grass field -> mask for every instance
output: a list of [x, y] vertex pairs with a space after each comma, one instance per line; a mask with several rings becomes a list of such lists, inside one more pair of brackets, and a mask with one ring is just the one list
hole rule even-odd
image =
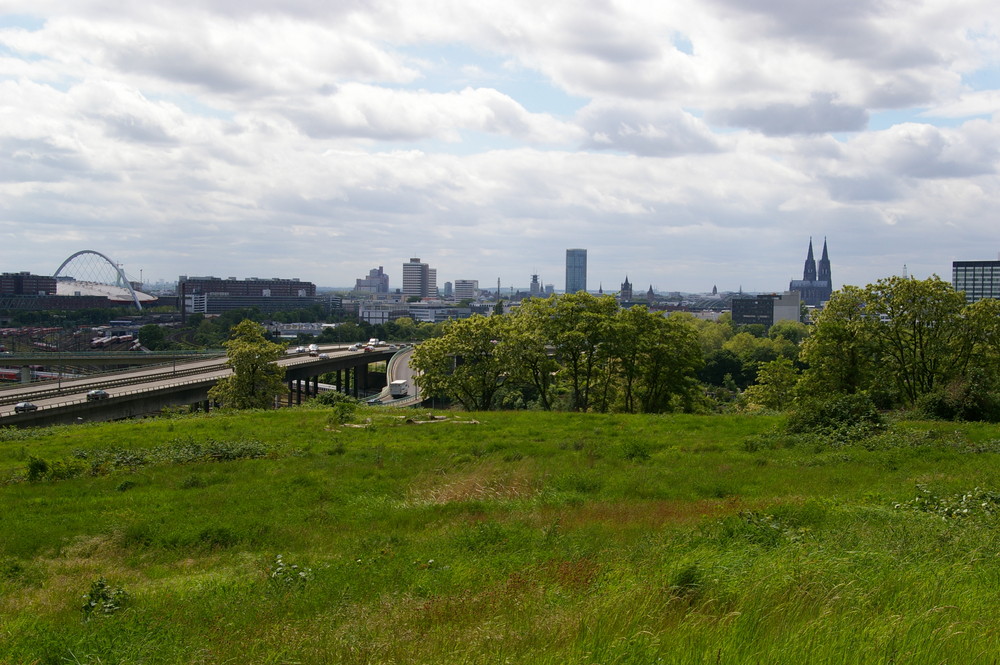
[[767, 416], [643, 416], [536, 413], [446, 414], [446, 421], [408, 424], [426, 413], [366, 410], [369, 427], [338, 427], [325, 409], [297, 408], [264, 413], [202, 416], [0, 433], [0, 662], [5, 663], [832, 663], [995, 663], [1000, 651], [1000, 427], [904, 421], [874, 439], [855, 444], [779, 434], [780, 418]]

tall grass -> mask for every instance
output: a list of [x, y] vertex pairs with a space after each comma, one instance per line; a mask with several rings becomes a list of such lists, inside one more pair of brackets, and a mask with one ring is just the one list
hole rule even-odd
[[[340, 427], [325, 410], [298, 408], [265, 413], [205, 416], [41, 430], [0, 441], [0, 635], [0, 663], [280, 663], [779, 663], [989, 663], [999, 651], [995, 594], [1000, 575], [1000, 519], [986, 509], [955, 515], [963, 497], [999, 489], [995, 428], [906, 422], [876, 442], [842, 445], [780, 434], [778, 418], [494, 413], [473, 415], [478, 424], [446, 422], [408, 426], [412, 413], [365, 409], [370, 427]], [[26, 475], [29, 460], [143, 459], [143, 464], [99, 464], [74, 475]], [[242, 457], [165, 454], [181, 445], [255, 441], [265, 453]], [[129, 599], [109, 614], [81, 612], [81, 599], [100, 577]], [[275, 573], [280, 569], [309, 572], [293, 584]]]

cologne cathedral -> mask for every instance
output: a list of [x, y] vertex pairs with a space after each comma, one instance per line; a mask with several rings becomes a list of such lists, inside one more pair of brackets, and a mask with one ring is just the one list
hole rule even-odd
[[791, 280], [789, 287], [789, 291], [798, 291], [804, 304], [808, 306], [819, 307], [829, 299], [832, 293], [832, 286], [831, 267], [825, 238], [822, 253], [817, 272], [817, 264], [814, 258], [812, 242], [810, 237], [808, 252], [804, 267], [802, 280]]

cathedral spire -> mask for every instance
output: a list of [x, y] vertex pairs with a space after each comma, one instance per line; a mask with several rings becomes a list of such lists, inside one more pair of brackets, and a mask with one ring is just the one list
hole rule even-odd
[[824, 238], [824, 244], [818, 270], [818, 280], [827, 282], [829, 287], [832, 287], [832, 282], [830, 260], [828, 254], [826, 238]]
[[805, 261], [803, 275], [803, 280], [808, 281], [816, 281], [817, 277], [817, 272], [811, 236], [810, 238], [807, 257]]

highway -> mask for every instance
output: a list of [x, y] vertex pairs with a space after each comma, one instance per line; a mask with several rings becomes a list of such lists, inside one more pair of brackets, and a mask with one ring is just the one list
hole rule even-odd
[[[179, 363], [173, 365], [132, 370], [110, 375], [64, 380], [58, 383], [50, 381], [40, 383], [12, 385], [0, 390], [0, 425], [4, 418], [15, 415], [14, 404], [23, 401], [29, 401], [38, 407], [38, 412], [86, 403], [86, 392], [99, 388], [108, 391], [109, 399], [93, 403], [94, 407], [112, 402], [115, 398], [159, 391], [173, 387], [201, 385], [214, 382], [230, 374], [231, 370], [225, 366], [225, 357]], [[335, 370], [347, 360], [355, 364], [361, 360], [362, 351], [347, 351], [345, 345], [328, 345], [320, 348], [320, 353], [327, 354], [328, 358], [313, 357], [306, 354], [292, 352], [276, 362], [292, 374], [300, 374], [313, 366], [317, 372], [325, 372], [324, 365]], [[388, 360], [393, 351], [381, 348], [373, 354], [363, 354], [373, 362]]]

